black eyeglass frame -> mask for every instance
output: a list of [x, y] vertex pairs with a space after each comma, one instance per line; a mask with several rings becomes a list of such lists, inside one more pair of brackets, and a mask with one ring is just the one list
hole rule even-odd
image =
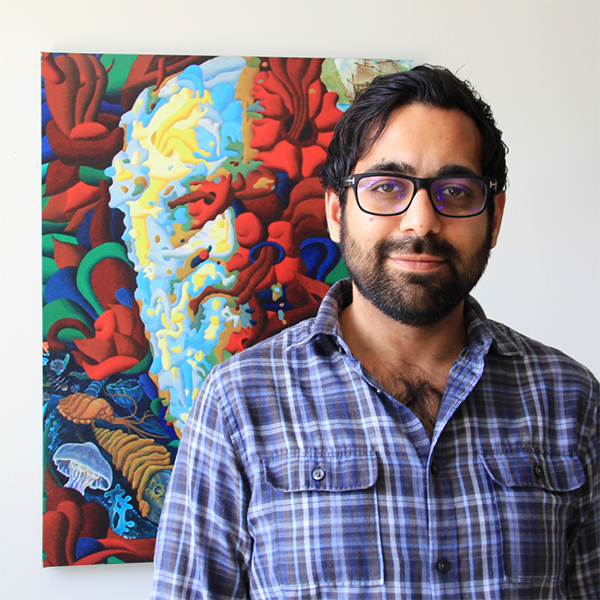
[[[468, 218], [480, 215], [484, 212], [488, 205], [489, 191], [498, 192], [498, 184], [496, 179], [484, 176], [468, 174], [452, 174], [442, 175], [430, 178], [420, 178], [402, 174], [390, 172], [365, 172], [367, 173], [354, 174], [349, 176], [342, 180], [342, 187], [352, 187], [359, 209], [364, 213], [376, 216], [397, 216], [406, 212], [410, 207], [415, 196], [419, 189], [425, 189], [429, 199], [435, 211], [442, 216], [452, 218]], [[377, 213], [369, 211], [362, 207], [359, 200], [358, 187], [358, 182], [365, 177], [372, 177], [375, 176], [394, 177], [408, 180], [412, 182], [414, 186], [413, 194], [406, 207], [401, 212], [387, 213]], [[441, 212], [437, 207], [431, 195], [431, 187], [436, 181], [454, 178], [471, 179], [481, 181], [485, 183], [485, 196], [483, 206], [478, 212], [464, 215], [448, 215]]]

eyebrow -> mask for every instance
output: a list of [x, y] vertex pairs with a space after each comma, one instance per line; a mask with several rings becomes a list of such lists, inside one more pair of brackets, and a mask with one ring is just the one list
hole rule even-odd
[[474, 170], [470, 168], [463, 165], [445, 165], [438, 170], [438, 175], [479, 175]]
[[386, 160], [381, 160], [370, 166], [366, 172], [373, 172], [377, 173], [384, 172], [396, 173], [400, 175], [414, 175], [416, 171], [413, 167], [406, 163]]
[[[382, 172], [394, 173], [401, 175], [406, 175], [415, 176], [416, 170], [409, 164], [401, 162], [385, 160], [381, 160], [369, 167], [365, 172], [384, 173]], [[447, 164], [438, 169], [437, 176], [452, 175], [479, 175], [473, 169], [463, 165]]]

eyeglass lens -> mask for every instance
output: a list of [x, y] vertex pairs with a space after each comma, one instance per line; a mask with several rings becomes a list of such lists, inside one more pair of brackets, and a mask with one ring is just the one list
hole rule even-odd
[[[359, 206], [364, 210], [373, 214], [383, 215], [398, 214], [404, 212], [408, 207], [415, 193], [415, 184], [407, 178], [382, 175], [376, 175], [361, 178], [357, 185]], [[486, 194], [486, 184], [482, 181], [466, 177], [450, 177], [438, 179], [431, 183], [428, 193], [436, 208], [441, 214], [449, 216], [468, 216], [480, 212], [485, 204]]]

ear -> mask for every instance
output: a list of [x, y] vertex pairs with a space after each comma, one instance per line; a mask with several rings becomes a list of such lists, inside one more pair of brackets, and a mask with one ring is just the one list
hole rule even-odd
[[339, 243], [340, 241], [340, 232], [341, 214], [342, 210], [340, 202], [339, 196], [329, 189], [325, 194], [326, 214], [329, 231], [332, 241]]
[[494, 199], [495, 205], [495, 210], [492, 223], [492, 249], [496, 246], [504, 211], [506, 199], [506, 196], [504, 190], [495, 195]]

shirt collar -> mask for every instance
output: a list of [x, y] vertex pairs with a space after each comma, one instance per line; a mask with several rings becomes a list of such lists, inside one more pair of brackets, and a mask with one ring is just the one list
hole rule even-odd
[[524, 356], [524, 351], [516, 342], [514, 336], [511, 336], [507, 327], [488, 319], [479, 303], [470, 295], [465, 302], [465, 319], [468, 337], [470, 346], [480, 343], [488, 344], [491, 350], [502, 356]]
[[312, 326], [305, 329], [303, 334], [295, 343], [291, 344], [287, 347], [286, 352], [298, 347], [304, 346], [313, 340], [323, 336], [327, 336], [336, 341], [339, 347], [345, 347], [339, 324], [339, 316], [341, 312], [352, 300], [352, 288], [350, 279], [344, 279], [334, 283], [325, 296], [319, 308], [316, 316], [312, 322]]
[[[505, 356], [523, 356], [523, 350], [508, 333], [507, 328], [501, 324], [488, 320], [482, 308], [474, 298], [470, 296], [466, 299], [465, 310], [465, 317], [469, 342], [469, 346], [473, 347], [478, 346]], [[345, 348], [345, 344], [342, 338], [339, 323], [339, 316], [342, 310], [352, 302], [352, 288], [350, 279], [344, 279], [335, 283], [330, 289], [323, 300], [311, 327], [306, 330], [306, 334], [294, 344], [290, 345], [287, 350], [306, 344], [319, 336], [329, 336], [335, 339], [339, 346]]]

